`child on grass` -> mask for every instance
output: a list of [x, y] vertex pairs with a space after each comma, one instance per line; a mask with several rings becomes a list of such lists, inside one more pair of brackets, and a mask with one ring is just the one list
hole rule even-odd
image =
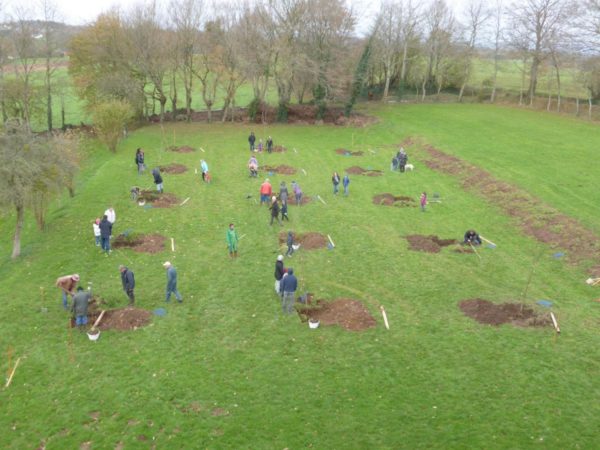
[[420, 201], [421, 211], [424, 212], [425, 212], [425, 208], [427, 204], [427, 196], [426, 192], [423, 192], [420, 197]]
[[96, 246], [100, 246], [100, 241], [101, 233], [99, 225], [101, 220], [97, 217], [93, 223], [93, 230], [95, 238], [95, 244]]

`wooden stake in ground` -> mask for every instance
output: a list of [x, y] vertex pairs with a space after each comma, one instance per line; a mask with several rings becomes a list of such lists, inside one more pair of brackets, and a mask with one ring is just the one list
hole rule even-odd
[[551, 311], [550, 315], [555, 329], [558, 335], [559, 333], [560, 335], [560, 329], [556, 318], [554, 314]]
[[496, 244], [491, 241], [480, 235], [480, 238], [486, 242], [494, 246], [496, 246]]
[[240, 240], [246, 236], [246, 234], [242, 234], [244, 235], [240, 236], [238, 240]]
[[474, 252], [478, 257], [481, 261], [481, 257], [473, 245], [469, 242], [470, 247], [472, 248]]
[[16, 361], [15, 365], [12, 370], [5, 385], [5, 388], [8, 388], [11, 383], [17, 368], [20, 362], [21, 358], [20, 356]]
[[182, 206], [190, 200], [190, 197], [187, 198], [179, 205]]
[[387, 315], [383, 306], [381, 304], [380, 309], [380, 310], [382, 314], [384, 321], [385, 326], [388, 330], [390, 329], [389, 326]]
[[7, 359], [8, 363], [7, 368], [7, 373], [6, 378], [8, 379], [10, 375], [11, 370], [12, 360], [13, 349], [10, 345], [7, 349]]
[[90, 332], [94, 331], [97, 326], [98, 326], [104, 315], [106, 311], [104, 310], [102, 310], [100, 314], [92, 326], [90, 330]]
[[171, 238], [171, 247], [173, 252], [175, 251], [175, 247], [174, 238]]
[[334, 246], [335, 248], [335, 245], [329, 234], [327, 236], [333, 248]]
[[326, 205], [327, 204], [318, 194], [317, 197], [322, 203]]
[[205, 150], [201, 147], [200, 148], [200, 149], [204, 154]]
[[301, 169], [303, 172], [306, 177], [307, 175], [307, 173], [305, 169]]

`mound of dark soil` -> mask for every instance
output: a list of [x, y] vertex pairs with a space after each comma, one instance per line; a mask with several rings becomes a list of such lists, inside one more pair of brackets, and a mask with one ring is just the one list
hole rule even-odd
[[442, 247], [443, 247], [458, 243], [455, 239], [441, 239], [434, 235], [425, 236], [423, 235], [407, 235], [406, 238], [410, 245], [411, 250], [427, 252], [432, 253], [439, 253]]
[[153, 191], [142, 190], [138, 198], [139, 200], [143, 200], [147, 202], [152, 204], [153, 207], [162, 208], [168, 208], [172, 206], [180, 203], [180, 201], [174, 194], [168, 193], [160, 193]]
[[[115, 329], [118, 330], [133, 330], [148, 325], [152, 317], [152, 313], [149, 311], [132, 307], [127, 307], [118, 309], [106, 310], [104, 315], [100, 323], [97, 328], [101, 330]], [[100, 313], [100, 311], [96, 311], [89, 314], [88, 319], [90, 324], [94, 324]]]
[[189, 169], [184, 165], [175, 163], [167, 166], [159, 166], [160, 171], [163, 172], [171, 174], [179, 174], [184, 173]]
[[458, 305], [465, 315], [474, 319], [483, 324], [495, 325], [496, 326], [506, 323], [510, 323], [517, 326], [526, 327], [542, 327], [551, 325], [552, 321], [548, 314], [539, 314], [527, 305], [516, 303], [509, 303], [495, 304], [487, 300], [478, 299], [469, 299], [461, 301]]
[[374, 196], [372, 200], [374, 204], [379, 205], [391, 206], [402, 207], [416, 207], [415, 201], [413, 198], [405, 196], [395, 196], [389, 193], [385, 193]]
[[376, 170], [364, 169], [358, 166], [353, 166], [345, 170], [347, 173], [355, 175], [377, 176], [380, 176], [384, 173], [380, 170]]
[[169, 151], [181, 153], [188, 153], [195, 152], [195, 149], [189, 146], [170, 146], [166, 148]]
[[288, 175], [292, 175], [296, 173], [298, 171], [294, 168], [286, 165], [280, 165], [275, 167], [273, 166], [265, 165], [259, 170], [281, 174]]
[[287, 151], [287, 147], [286, 149], [285, 147], [280, 145], [277, 145], [273, 147], [272, 152], [277, 153], [282, 153]]
[[330, 302], [326, 302], [322, 300], [317, 300], [313, 306], [300, 309], [298, 311], [302, 321], [306, 321], [309, 319], [314, 319], [319, 320], [321, 325], [338, 325], [347, 330], [356, 331], [374, 327], [376, 322], [369, 312], [360, 301], [350, 299], [340, 298]]
[[349, 150], [341, 148], [339, 148], [334, 151], [338, 154], [339, 154], [347, 156], [362, 156], [363, 154], [363, 152], [361, 151], [357, 151], [353, 152]]
[[[307, 233], [294, 233], [294, 244], [301, 244], [301, 249], [309, 250], [327, 247], [328, 240], [327, 237], [322, 234], [314, 232]], [[279, 235], [279, 244], [281, 245], [287, 243], [287, 232], [281, 232]]]
[[[288, 206], [296, 206], [296, 202], [295, 197], [292, 192], [288, 197]], [[301, 205], [304, 205], [309, 203], [313, 201], [313, 198], [309, 196], [303, 195], [301, 201]]]
[[454, 252], [459, 253], [474, 253], [474, 250], [469, 246], [461, 246], [454, 249]]
[[151, 253], [151, 254], [160, 252], [164, 250], [166, 239], [164, 236], [157, 234], [151, 234], [147, 235], [139, 235], [127, 236], [121, 235], [117, 237], [110, 243], [113, 248], [129, 248], [137, 252]]

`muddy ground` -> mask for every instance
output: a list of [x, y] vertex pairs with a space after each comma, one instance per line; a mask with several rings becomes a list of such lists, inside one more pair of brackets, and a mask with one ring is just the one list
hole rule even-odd
[[159, 166], [160, 171], [163, 172], [171, 174], [179, 174], [184, 173], [188, 170], [187, 166], [180, 164], [175, 163], [165, 166]]
[[439, 253], [443, 247], [449, 246], [457, 243], [457, 240], [453, 239], [441, 239], [435, 235], [423, 236], [425, 235], [408, 235], [405, 239], [409, 242], [410, 250], [427, 252], [432, 253]]
[[376, 195], [372, 198], [373, 203], [377, 205], [393, 206], [400, 207], [417, 207], [415, 200], [413, 198], [406, 196], [395, 196], [389, 193], [384, 193]]
[[140, 234], [142, 235], [132, 235], [128, 236], [120, 235], [111, 241], [111, 246], [116, 249], [121, 248], [129, 248], [137, 252], [148, 253], [154, 254], [163, 251], [165, 248], [166, 237], [158, 234], [152, 234], [146, 235]]
[[166, 150], [179, 153], [191, 153], [196, 151], [193, 147], [187, 146], [170, 146], [166, 148], [168, 149]]
[[431, 146], [426, 146], [423, 151], [426, 165], [433, 170], [454, 175], [460, 179], [464, 188], [469, 191], [476, 193], [500, 208], [507, 214], [516, 219], [518, 224], [526, 235], [530, 236], [554, 249], [559, 249], [565, 251], [567, 259], [572, 263], [576, 264], [586, 261], [593, 261], [594, 265], [590, 273], [597, 269], [600, 273], [600, 238], [593, 232], [586, 228], [576, 220], [561, 213], [522, 189], [493, 177], [490, 173], [467, 162], [443, 152]]
[[351, 167], [346, 169], [347, 174], [358, 175], [375, 176], [379, 176], [383, 175], [383, 171], [380, 170], [364, 169], [358, 166], [353, 166]]
[[458, 306], [464, 314], [483, 324], [494, 325], [496, 326], [507, 323], [522, 327], [541, 327], [552, 326], [552, 322], [549, 313], [538, 313], [534, 309], [527, 305], [516, 303], [507, 303], [495, 304], [487, 300], [477, 298], [475, 299], [469, 299], [459, 302]]
[[139, 195], [138, 200], [142, 200], [150, 204], [154, 207], [161, 208], [169, 208], [180, 203], [180, 201], [174, 194], [168, 193], [159, 193], [155, 191], [142, 190]]
[[[301, 244], [301, 249], [308, 250], [323, 248], [327, 247], [328, 240], [326, 236], [322, 234], [314, 232], [310, 232], [306, 233], [294, 233], [294, 245]], [[287, 243], [287, 232], [281, 232], [279, 235], [279, 244], [283, 245]]]
[[369, 312], [360, 301], [352, 299], [341, 298], [330, 301], [319, 300], [313, 301], [311, 296], [308, 306], [297, 310], [302, 321], [305, 322], [310, 319], [314, 319], [320, 321], [320, 326], [337, 325], [347, 330], [354, 331], [358, 331], [376, 326], [376, 322]]
[[266, 166], [262, 166], [259, 170], [281, 174], [286, 175], [292, 175], [296, 173], [297, 171], [296, 169], [290, 166], [284, 165], [274, 166], [264, 165]]
[[338, 154], [348, 156], [361, 156], [363, 155], [363, 151], [354, 151], [354, 152], [343, 148], [339, 148], [335, 150], [336, 154]]
[[[122, 330], [133, 330], [148, 325], [150, 322], [152, 317], [152, 313], [146, 310], [133, 307], [125, 307], [116, 309], [106, 310], [104, 315], [100, 323], [97, 328], [101, 330], [107, 330], [111, 329]], [[100, 311], [89, 312], [88, 319], [90, 326], [95, 322], [99, 315]]]

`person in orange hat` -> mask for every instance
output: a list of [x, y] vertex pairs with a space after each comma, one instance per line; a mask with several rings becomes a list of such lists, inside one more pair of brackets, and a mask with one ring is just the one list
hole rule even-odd
[[75, 293], [76, 288], [80, 278], [78, 274], [69, 275], [60, 277], [56, 280], [55, 286], [62, 290], [62, 301], [64, 309], [68, 310], [68, 296], [69, 294], [72, 298]]

